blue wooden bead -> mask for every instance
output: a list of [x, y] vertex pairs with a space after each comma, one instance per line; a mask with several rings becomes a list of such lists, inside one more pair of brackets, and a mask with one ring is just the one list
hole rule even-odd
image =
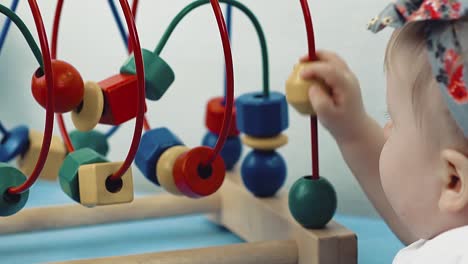
[[247, 155], [242, 163], [241, 174], [244, 184], [251, 193], [258, 197], [270, 197], [275, 195], [278, 190], [282, 187], [285, 181], [287, 172], [286, 164], [282, 156], [275, 151], [264, 152], [254, 150]]
[[[228, 138], [221, 152], [221, 156], [224, 160], [225, 164], [227, 170], [232, 170], [237, 162], [238, 162], [241, 156], [242, 152], [242, 144], [239, 136], [234, 136]], [[208, 132], [203, 139], [202, 145], [214, 148], [215, 145], [218, 139], [218, 135]]]
[[23, 193], [16, 195], [11, 195], [6, 191], [11, 187], [16, 187], [20, 185], [26, 181], [26, 176], [21, 172], [17, 169], [5, 163], [0, 163], [0, 216], [9, 216], [14, 214], [21, 210], [25, 205], [28, 199], [29, 195], [29, 190]]
[[271, 92], [269, 97], [265, 98], [261, 92], [254, 92], [245, 94], [237, 98], [236, 102], [237, 114], [237, 125], [239, 130], [244, 133], [256, 137], [272, 137], [277, 135], [288, 128], [289, 124], [288, 115], [288, 105], [285, 97], [283, 94], [276, 92]]
[[0, 162], [8, 162], [23, 153], [27, 151], [29, 144], [29, 129], [25, 126], [18, 126], [10, 131], [0, 142]]
[[87, 132], [83, 132], [76, 130], [72, 132], [71, 131], [70, 136], [71, 140], [75, 148], [76, 149], [89, 148], [95, 151], [104, 157], [107, 156], [109, 149], [108, 139], [106, 135], [96, 130], [92, 130]]
[[[145, 79], [146, 94], [146, 98], [150, 100], [159, 100], [169, 88], [175, 79], [175, 75], [173, 71], [169, 65], [159, 56], [148, 50], [142, 48], [142, 53], [144, 61]], [[125, 62], [120, 71], [124, 74], [129, 74], [136, 75], [136, 71], [135, 60], [133, 53], [130, 58]]]
[[78, 172], [81, 165], [86, 165], [91, 164], [108, 162], [108, 160], [93, 150], [89, 148], [84, 148], [75, 151], [67, 155], [60, 169], [59, 174], [59, 179], [60, 185], [62, 189], [70, 198], [79, 203], [80, 203], [80, 198], [79, 179]]
[[156, 168], [157, 162], [164, 151], [174, 146], [183, 145], [182, 141], [174, 134], [168, 129], [164, 127], [161, 128], [153, 129], [145, 133], [142, 137], [139, 148], [136, 155], [135, 163], [138, 168], [143, 174], [147, 179], [156, 184], [159, 185], [156, 173]]

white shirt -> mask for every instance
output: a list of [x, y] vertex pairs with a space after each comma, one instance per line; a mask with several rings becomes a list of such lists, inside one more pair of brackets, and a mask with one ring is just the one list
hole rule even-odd
[[430, 240], [420, 240], [401, 250], [394, 259], [393, 264], [468, 264], [468, 226], [462, 227], [450, 230]]

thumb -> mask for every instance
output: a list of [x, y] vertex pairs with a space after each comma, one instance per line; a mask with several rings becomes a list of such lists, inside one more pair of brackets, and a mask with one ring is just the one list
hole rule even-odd
[[333, 99], [330, 94], [321, 87], [317, 85], [314, 85], [310, 87], [309, 92], [309, 99], [314, 109], [319, 116], [322, 115], [326, 115], [330, 113], [333, 109], [334, 104]]

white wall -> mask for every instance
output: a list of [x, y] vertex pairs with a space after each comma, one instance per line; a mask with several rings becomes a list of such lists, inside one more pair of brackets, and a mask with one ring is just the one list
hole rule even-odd
[[[204, 109], [207, 99], [221, 94], [223, 75], [223, 61], [221, 45], [214, 18], [210, 6], [206, 6], [185, 20], [175, 32], [162, 55], [172, 66], [176, 73], [176, 83], [161, 101], [149, 105], [150, 121], [153, 126], [168, 126], [191, 146], [199, 144], [205, 130], [203, 123]], [[317, 47], [338, 52], [347, 60], [360, 79], [367, 110], [383, 124], [385, 105], [383, 58], [385, 46], [390, 30], [376, 36], [366, 30], [366, 23], [384, 7], [387, 1], [381, 0], [343, 0], [339, 1], [309, 1], [316, 28]], [[65, 4], [58, 56], [72, 63], [80, 70], [84, 79], [97, 81], [116, 73], [127, 56], [106, 1], [86, 0], [67, 0]], [[274, 90], [283, 91], [285, 82], [298, 57], [306, 53], [305, 31], [299, 1], [283, 0], [241, 0], [256, 13], [263, 25], [268, 39], [271, 63], [271, 85]], [[13, 28], [0, 58], [0, 119], [10, 125], [24, 122], [37, 129], [43, 129], [44, 112], [34, 101], [30, 92], [30, 79], [37, 65], [25, 42], [17, 29]], [[333, 182], [339, 194], [339, 211], [345, 213], [376, 215], [346, 166], [332, 138], [322, 128], [320, 136], [322, 174]], [[261, 89], [261, 62], [257, 37], [249, 21], [239, 12], [234, 12], [233, 43], [236, 83], [236, 95]], [[142, 0], [138, 16], [138, 26], [143, 48], [153, 49], [172, 18], [187, 4], [190, 0], [164, 1]], [[308, 120], [291, 109], [290, 114], [291, 125], [289, 130], [290, 144], [281, 150], [289, 166], [289, 186], [299, 177], [310, 173], [310, 151], [304, 142], [309, 142]], [[116, 160], [124, 158], [129, 147], [133, 127], [131, 122], [112, 139], [111, 159]], [[50, 31], [55, 1], [39, 1], [46, 25]], [[22, 0], [18, 12], [36, 36], [35, 28], [27, 2]], [[146, 184], [135, 168], [136, 177], [141, 185]], [[11, 1], [1, 0], [3, 4], [9, 5]]]

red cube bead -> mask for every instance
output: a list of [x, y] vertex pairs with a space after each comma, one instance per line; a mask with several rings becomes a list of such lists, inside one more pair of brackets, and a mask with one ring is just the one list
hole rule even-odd
[[[119, 125], [128, 121], [136, 117], [137, 113], [138, 95], [138, 84], [136, 75], [130, 75], [118, 74], [99, 82], [99, 84], [103, 91], [105, 103], [104, 110], [100, 122], [102, 124]], [[146, 111], [146, 104], [145, 102], [145, 113]]]
[[224, 181], [226, 169], [223, 159], [218, 154], [212, 163], [206, 166], [203, 165], [210, 158], [214, 151], [208, 147], [197, 147], [183, 154], [176, 159], [173, 169], [173, 173], [174, 181], [178, 189], [185, 195], [192, 198], [199, 198], [208, 196], [216, 192], [221, 186]]
[[[217, 97], [213, 98], [208, 102], [206, 112], [206, 126], [210, 132], [219, 135], [221, 132], [224, 116], [225, 106], [223, 97]], [[231, 125], [229, 131], [229, 136], [236, 136], [240, 133], [237, 128], [236, 121], [236, 109], [234, 105], [233, 109]]]

